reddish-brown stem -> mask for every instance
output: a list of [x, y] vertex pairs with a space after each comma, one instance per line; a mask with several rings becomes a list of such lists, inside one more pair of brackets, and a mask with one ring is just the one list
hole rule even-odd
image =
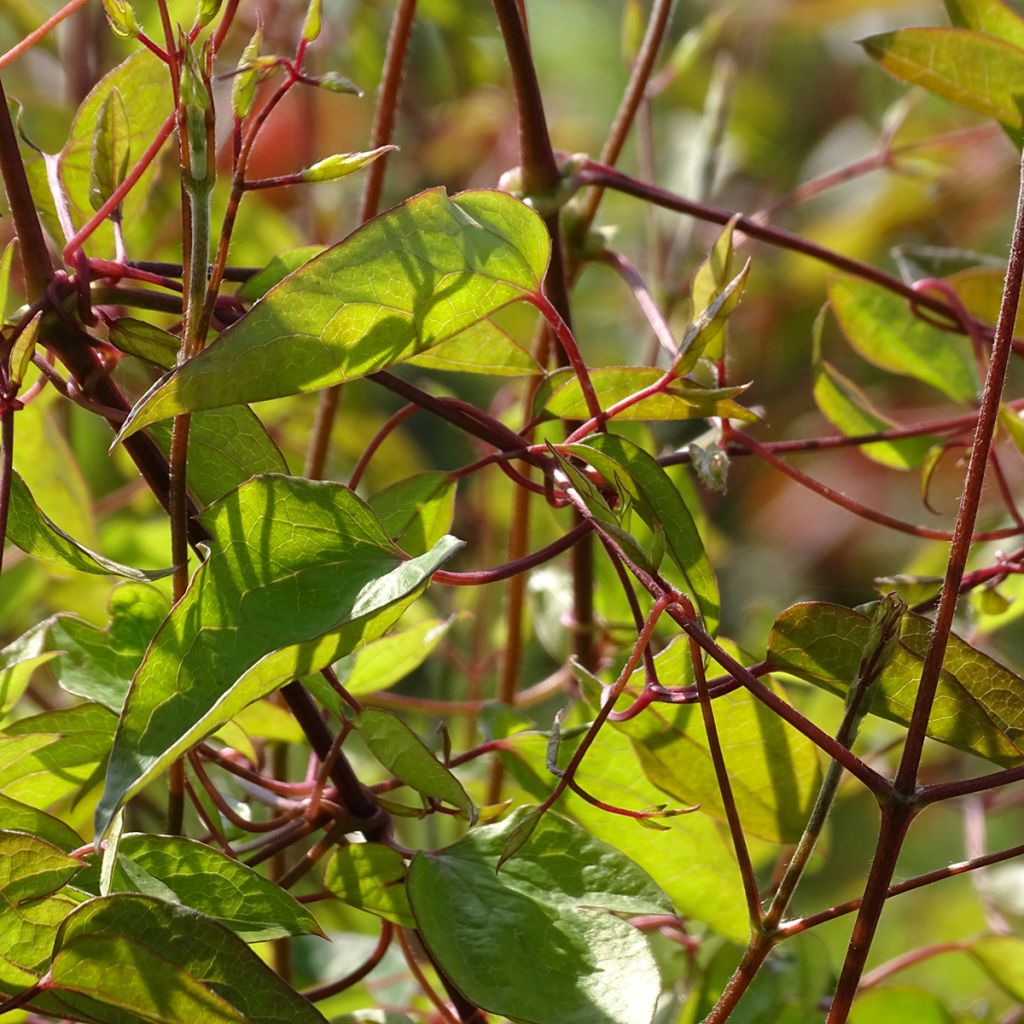
[[916, 800], [922, 805], [970, 795], [1005, 786], [1024, 779], [1024, 767], [1006, 769], [967, 780], [930, 785], [925, 787], [917, 793]]
[[311, 1002], [321, 1001], [346, 990], [363, 980], [377, 967], [390, 947], [394, 934], [394, 926], [389, 921], [383, 921], [377, 945], [366, 961], [341, 979], [305, 991], [301, 994]]
[[412, 945], [404, 929], [400, 928], [396, 934], [404, 956], [410, 971], [426, 997], [434, 1006], [446, 1024], [462, 1024], [439, 995], [423, 973]]
[[602, 261], [615, 270], [629, 288], [650, 326], [660, 346], [673, 358], [678, 355], [678, 346], [664, 315], [636, 267], [623, 254], [610, 250], [605, 250], [601, 256]]
[[[675, 0], [654, 0], [643, 40], [631, 71], [630, 79], [616, 115], [609, 135], [601, 151], [600, 159], [603, 164], [613, 166], [617, 163], [635, 118], [644, 98], [657, 56], [662, 44]], [[599, 186], [591, 189], [582, 206], [579, 224], [581, 235], [589, 228], [595, 217], [604, 191]]]
[[[915, 525], [896, 518], [865, 505], [812, 478], [784, 461], [768, 448], [743, 431], [733, 429], [729, 432], [731, 438], [796, 482], [831, 502], [860, 517], [905, 534], [931, 539], [948, 541], [953, 539], [955, 533]], [[1014, 526], [996, 530], [979, 532], [968, 538], [975, 540], [994, 540], [1019, 535], [1020, 527]]]
[[[894, 787], [907, 800], [915, 792], [922, 751], [970, 549], [1011, 349], [1024, 269], [1024, 158], [1022, 154], [1020, 186], [1012, 242], [992, 351], [939, 605], [924, 662], [913, 711]], [[890, 884], [903, 838], [914, 811], [910, 805], [902, 803], [883, 807], [882, 829], [848, 952], [829, 1014], [829, 1024], [845, 1024]]]
[[355, 491], [370, 461], [381, 445], [394, 430], [420, 408], [414, 404], [408, 404], [400, 409], [389, 418], [368, 443], [353, 470], [348, 483], [349, 488]]
[[86, 0], [69, 0], [66, 4], [38, 27], [23, 38], [13, 47], [0, 56], [0, 69], [5, 67], [33, 47], [64, 20], [85, 4]]
[[952, 952], [961, 952], [970, 948], [970, 942], [960, 941], [939, 943], [920, 948], [907, 953], [879, 966], [874, 970], [864, 976], [859, 986], [859, 991], [863, 991], [874, 986], [895, 974], [919, 963], [936, 956]]

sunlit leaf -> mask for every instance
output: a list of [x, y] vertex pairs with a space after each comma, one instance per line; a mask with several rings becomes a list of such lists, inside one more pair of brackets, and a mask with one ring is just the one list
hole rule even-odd
[[401, 855], [389, 847], [373, 843], [356, 843], [341, 847], [334, 852], [327, 864], [324, 876], [325, 886], [347, 904], [375, 914], [403, 927], [415, 927], [405, 888], [406, 867]]
[[969, 954], [997, 984], [1013, 998], [1019, 1002], [1024, 1002], [1024, 938], [1013, 936], [992, 936], [984, 936], [972, 944], [969, 950]]
[[0, 818], [6, 830], [31, 834], [64, 851], [70, 851], [82, 846], [82, 839], [72, 828], [59, 819], [25, 803], [20, 802], [0, 793]]
[[966, 339], [929, 325], [912, 314], [905, 299], [873, 283], [852, 278], [841, 278], [830, 285], [829, 296], [835, 316], [850, 344], [863, 356], [876, 365], [891, 372], [915, 378], [937, 389], [954, 401], [969, 402], [975, 400], [979, 387], [977, 371]]
[[954, 1024], [954, 1017], [938, 997], [924, 990], [900, 985], [887, 985], [859, 994], [850, 1017], [851, 1024], [905, 1024], [911, 1020], [916, 1024]]
[[427, 619], [408, 629], [394, 632], [361, 648], [354, 653], [345, 657], [334, 666], [340, 681], [352, 695], [368, 694], [389, 688], [414, 671], [427, 660], [447, 633], [452, 620]]
[[244, 1024], [325, 1024], [323, 1016], [276, 975], [244, 942], [223, 926], [189, 909], [148, 897], [118, 894], [89, 901], [66, 919], [58, 934], [50, 971], [53, 985], [46, 996], [77, 1016], [84, 1011], [90, 1018], [120, 1024], [130, 1018], [172, 1024], [187, 1020]]
[[93, 210], [99, 210], [123, 182], [128, 172], [130, 149], [130, 127], [124, 101], [119, 90], [115, 87], [108, 92], [100, 105], [92, 140], [90, 170], [89, 201]]
[[441, 764], [419, 737], [397, 717], [380, 709], [369, 708], [357, 715], [354, 721], [355, 728], [375, 758], [398, 779], [425, 797], [444, 802], [463, 811], [474, 824], [477, 814], [475, 806], [457, 778]]
[[46, 650], [48, 624], [44, 622], [34, 627], [0, 650], [0, 716], [4, 715], [13, 707], [23, 694], [35, 670], [56, 656], [56, 652]]
[[[950, 638], [927, 733], [936, 740], [1003, 765], [1018, 765], [1024, 757], [1024, 680], [953, 633]], [[843, 697], [855, 676], [868, 635], [869, 619], [858, 612], [830, 603], [803, 603], [788, 608], [776, 620], [768, 640], [768, 659], [771, 665]], [[905, 725], [909, 725], [932, 624], [921, 616], [907, 615], [902, 622], [901, 641], [879, 678], [870, 709], [872, 713]]]
[[158, 631], [129, 691], [112, 753], [104, 797], [97, 811], [97, 830], [101, 835], [120, 804], [168, 765], [176, 756], [249, 704], [291, 680], [315, 672], [386, 631], [420, 593], [434, 570], [460, 545], [454, 538], [443, 539], [428, 554], [403, 562], [369, 508], [342, 485], [272, 475], [258, 477], [211, 505], [200, 517], [213, 536], [210, 558], [197, 570], [186, 593]]
[[183, 412], [246, 403], [316, 390], [386, 368], [450, 338], [504, 306], [537, 293], [550, 255], [548, 234], [538, 215], [506, 193], [478, 191], [450, 197], [440, 188], [414, 197], [371, 221], [284, 280], [200, 354], [159, 382], [141, 399], [122, 428], [121, 439], [152, 422]]
[[1024, 94], [1024, 49], [986, 33], [957, 28], [905, 28], [872, 36], [860, 42], [865, 51], [897, 78], [921, 87], [975, 112], [993, 117], [1011, 130], [1024, 128], [1021, 99]]
[[11, 482], [11, 499], [7, 535], [8, 541], [35, 558], [61, 567], [94, 574], [116, 575], [139, 581], [149, 581], [169, 575], [171, 569], [147, 571], [126, 566], [111, 560], [79, 543], [53, 523], [38, 506], [18, 472], [13, 472]]
[[121, 838], [113, 881], [115, 892], [136, 892], [178, 902], [220, 922], [248, 942], [262, 941], [292, 935], [321, 933], [316, 919], [287, 892], [242, 863], [208, 846], [182, 837], [133, 834]]
[[1024, 48], [1024, 18], [1006, 0], [944, 0], [946, 9], [952, 23], [956, 26], [971, 29], [992, 35]]
[[617, 915], [670, 913], [669, 904], [648, 875], [618, 851], [557, 814], [545, 814], [525, 846], [497, 872], [495, 867], [510, 834], [530, 810], [525, 808], [500, 824], [478, 828], [442, 851], [418, 853], [411, 865], [407, 884], [410, 902], [425, 945], [454, 984], [474, 1003], [491, 1012], [530, 1024], [649, 1024], [661, 987], [658, 971], [645, 938]]
[[417, 474], [393, 484], [369, 498], [368, 502], [389, 537], [409, 554], [418, 555], [432, 547], [449, 529], [452, 522], [457, 483], [447, 474], [436, 470]]
[[242, 284], [236, 293], [238, 298], [246, 302], [255, 302], [286, 277], [313, 258], [325, 251], [323, 246], [309, 245], [274, 254], [264, 268], [256, 273]]
[[489, 318], [467, 328], [448, 340], [406, 360], [409, 364], [430, 369], [494, 376], [521, 376], [541, 373], [542, 369], [533, 357]]
[[[721, 232], [708, 256], [695, 273], [691, 287], [691, 300], [694, 317], [712, 305], [735, 277], [737, 272], [733, 242], [734, 218]], [[730, 308], [721, 310], [712, 327], [705, 332], [699, 345], [692, 348], [685, 356], [680, 372], [686, 372], [695, 363], [697, 356], [702, 354], [713, 360], [722, 358], [726, 346], [725, 322], [738, 302], [743, 289], [741, 283], [735, 294], [735, 301]]]

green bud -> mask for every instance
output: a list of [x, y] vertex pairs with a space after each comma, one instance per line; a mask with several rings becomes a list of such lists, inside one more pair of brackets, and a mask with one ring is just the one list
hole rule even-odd
[[232, 108], [235, 118], [240, 121], [246, 117], [254, 100], [261, 73], [256, 65], [262, 40], [262, 25], [259, 24], [242, 53], [232, 85]]
[[315, 79], [315, 84], [319, 87], [334, 93], [355, 95], [360, 97], [364, 95], [363, 91], [349, 79], [337, 72], [329, 72]]
[[320, 35], [322, 20], [322, 0], [310, 0], [304, 24], [302, 29], [301, 38], [308, 43], [313, 41]]
[[12, 384], [16, 390], [23, 380], [34, 355], [39, 326], [42, 316], [40, 311], [33, 318], [19, 336], [11, 352], [10, 359], [10, 378]]
[[91, 146], [89, 200], [93, 209], [98, 210], [110, 198], [125, 179], [128, 170], [130, 153], [130, 131], [127, 112], [119, 90], [115, 88], [105, 98], [98, 113]]
[[193, 47], [186, 44], [180, 83], [180, 94], [185, 116], [185, 127], [189, 152], [191, 177], [194, 183], [204, 182], [209, 177], [208, 156], [208, 126], [213, 114], [212, 100], [204, 72], [202, 54]]
[[134, 38], [138, 36], [141, 30], [136, 19], [134, 11], [128, 0], [102, 0], [104, 9], [109, 23], [114, 34], [122, 38]]
[[196, 20], [200, 28], [206, 27], [215, 19], [219, 12], [222, 5], [222, 0], [199, 0], [196, 18]]
[[370, 151], [345, 154], [336, 154], [321, 160], [300, 172], [301, 180], [307, 182], [316, 182], [329, 181], [344, 177], [362, 168], [387, 153], [396, 150], [397, 146], [389, 145]]

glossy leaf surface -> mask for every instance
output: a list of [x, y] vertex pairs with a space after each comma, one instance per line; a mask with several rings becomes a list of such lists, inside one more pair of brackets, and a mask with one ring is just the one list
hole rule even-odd
[[431, 574], [459, 545], [454, 538], [443, 539], [428, 554], [403, 562], [369, 508], [342, 485], [277, 476], [255, 478], [205, 510], [201, 519], [215, 537], [210, 554], [154, 639], [129, 691], [112, 753], [105, 794], [97, 813], [97, 830], [102, 834], [120, 803], [168, 765], [174, 757], [254, 701], [292, 679], [315, 672], [386, 631], [427, 583]]
[[488, 1010], [528, 1024], [650, 1024], [660, 989], [658, 971], [645, 938], [617, 915], [665, 914], [670, 906], [648, 875], [621, 853], [555, 813], [546, 813], [521, 851], [496, 872], [497, 863], [512, 831], [530, 810], [526, 807], [499, 824], [477, 828], [446, 850], [416, 854], [409, 872], [409, 897], [424, 943], [458, 988], [472, 1001]]
[[124, 438], [142, 427], [181, 412], [246, 403], [316, 390], [381, 370], [457, 335], [503, 306], [537, 293], [548, 261], [550, 240], [538, 215], [507, 194], [487, 191], [469, 192], [453, 197], [437, 189], [422, 193], [367, 223], [338, 245], [310, 261], [271, 290], [247, 315], [225, 330], [213, 345], [157, 384], [140, 401], [118, 435]]

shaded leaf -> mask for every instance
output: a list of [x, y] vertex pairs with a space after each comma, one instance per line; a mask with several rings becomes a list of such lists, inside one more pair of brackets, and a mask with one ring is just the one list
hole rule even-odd
[[181, 837], [134, 834], [121, 838], [114, 880], [114, 892], [138, 892], [182, 903], [223, 924], [249, 943], [293, 935], [321, 933], [316, 918], [286, 891], [242, 863], [198, 842]]
[[110, 324], [108, 336], [111, 343], [120, 350], [166, 370], [171, 368], [175, 365], [181, 341], [174, 335], [146, 321], [127, 316], [117, 318]]
[[829, 296], [835, 316], [848, 341], [862, 356], [881, 368], [897, 374], [913, 377], [935, 388], [956, 402], [971, 402], [976, 398], [979, 386], [976, 367], [966, 339], [929, 325], [911, 313], [905, 299], [875, 284], [847, 277], [834, 281], [829, 289]]
[[669, 913], [669, 905], [648, 875], [615, 849], [598, 840], [573, 823], [551, 812], [543, 817], [526, 846], [497, 873], [496, 864], [512, 833], [532, 810], [525, 808], [501, 823], [475, 829], [453, 845], [433, 853], [418, 852], [411, 865], [407, 885], [411, 904], [424, 942], [445, 973], [470, 1000], [488, 1011], [533, 1024], [650, 1024], [661, 986], [658, 971], [645, 938], [617, 915]]
[[389, 537], [409, 554], [418, 555], [432, 547], [450, 528], [454, 514], [456, 483], [448, 474], [440, 471], [427, 471], [397, 482], [369, 497], [368, 502]]
[[389, 847], [372, 843], [354, 843], [339, 848], [333, 853], [326, 866], [324, 877], [325, 886], [348, 905], [377, 915], [403, 927], [412, 928], [416, 926], [405, 890], [406, 866], [401, 855]]
[[128, 115], [120, 91], [115, 87], [106, 94], [100, 106], [92, 138], [90, 167], [89, 200], [92, 210], [99, 210], [123, 182], [128, 172], [130, 147]]
[[666, 539], [667, 552], [683, 575], [687, 586], [709, 632], [714, 633], [719, 621], [719, 599], [717, 582], [693, 519], [680, 494], [662, 467], [640, 447], [621, 437], [609, 434], [593, 435], [583, 444], [569, 446], [569, 450], [591, 464], [610, 482], [617, 482], [623, 486], [635, 504], [636, 511], [653, 531], [662, 530]]
[[[737, 217], [733, 218], [720, 234], [708, 256], [695, 273], [691, 286], [691, 300], [695, 321], [702, 310], [708, 310], [722, 294], [736, 277], [733, 233]], [[734, 290], [734, 301], [717, 310], [712, 318], [713, 322], [702, 332], [698, 344], [687, 347], [679, 372], [687, 372], [702, 354], [713, 361], [724, 356], [726, 340], [725, 322], [739, 301], [749, 266], [749, 262], [743, 269], [743, 277]]]
[[[616, 414], [615, 419], [630, 420], [668, 421], [706, 418], [716, 416], [748, 422], [756, 421], [758, 416], [731, 399], [747, 390], [748, 385], [710, 389], [683, 379], [678, 379], [663, 391], [644, 399]], [[664, 376], [664, 371], [650, 367], [604, 367], [591, 371], [590, 376], [601, 407], [606, 410], [614, 404], [653, 384]], [[566, 381], [556, 385], [545, 406], [545, 412], [554, 417], [570, 419], [588, 419], [588, 411], [579, 381], [570, 370], [556, 371], [556, 379]]]
[[141, 1019], [168, 1024], [181, 1024], [182, 1020], [240, 1022], [251, 1024], [324, 1024], [323, 1016], [285, 983], [238, 938], [223, 926], [189, 909], [148, 897], [120, 894], [91, 900], [69, 916], [58, 933], [51, 968], [54, 989], [47, 994], [61, 1005], [114, 1024]]
[[957, 28], [905, 28], [869, 37], [860, 41], [866, 52], [897, 78], [921, 87], [977, 113], [993, 117], [1007, 127], [1018, 130], [1024, 127], [1021, 99], [1024, 95], [1024, 49], [985, 33]]
[[246, 302], [255, 302], [286, 277], [315, 257], [325, 251], [323, 246], [307, 245], [275, 254], [263, 269], [259, 271], [241, 285], [236, 294], [238, 298]]
[[86, 573], [116, 575], [139, 581], [155, 580], [171, 574], [172, 569], [145, 571], [126, 566], [111, 560], [81, 544], [62, 530], [42, 512], [19, 474], [12, 471], [7, 539], [26, 553], [45, 562]]
[[55, 847], [66, 852], [82, 846], [82, 839], [72, 828], [59, 819], [43, 811], [0, 793], [0, 818], [6, 831], [28, 833], [45, 841]]
[[245, 403], [316, 390], [386, 368], [450, 338], [508, 304], [538, 293], [549, 256], [549, 238], [539, 215], [504, 192], [472, 191], [450, 198], [441, 188], [419, 194], [371, 221], [285, 279], [205, 350], [156, 384], [135, 407], [118, 436], [122, 439], [152, 422], [187, 411]]
[[35, 670], [57, 656], [56, 652], [46, 650], [47, 631], [48, 623], [44, 622], [39, 624], [0, 650], [0, 716], [6, 715], [22, 696]]
[[408, 629], [395, 632], [364, 646], [354, 653], [345, 657], [334, 666], [339, 679], [351, 695], [363, 695], [390, 688], [424, 663], [437, 647], [451, 626], [452, 620], [427, 619]]
[[923, 990], [907, 986], [887, 985], [867, 991], [859, 995], [850, 1017], [851, 1024], [905, 1024], [911, 1020], [916, 1024], [954, 1024], [954, 1017], [937, 996]]
[[128, 583], [113, 589], [108, 604], [110, 621], [104, 630], [76, 617], [62, 615], [51, 620], [50, 646], [60, 652], [50, 669], [60, 686], [68, 692], [92, 700], [119, 715], [131, 681], [156, 630], [167, 614], [167, 599], [156, 589], [144, 584]]
[[[927, 733], [930, 738], [1003, 765], [1018, 765], [1024, 757], [1024, 680], [953, 633], [950, 638]], [[869, 618], [851, 609], [828, 603], [804, 603], [792, 606], [777, 618], [769, 636], [767, 657], [771, 665], [843, 697], [854, 677], [868, 636]], [[904, 725], [909, 725], [932, 623], [921, 616], [906, 615], [902, 621], [901, 640], [878, 680], [871, 705], [870, 712]]]
[[294, 678], [313, 673], [386, 631], [423, 589], [433, 571], [459, 546], [454, 538], [443, 539], [428, 554], [403, 562], [369, 508], [345, 486], [272, 475], [254, 479], [209, 507], [200, 517], [214, 537], [209, 558], [196, 572], [187, 591], [157, 633], [129, 691], [112, 752], [105, 793], [97, 812], [97, 831], [102, 835], [117, 807], [192, 744], [232, 718], [242, 708]]
[[374, 757], [398, 779], [425, 797], [442, 801], [462, 810], [473, 824], [476, 820], [476, 807], [456, 777], [440, 762], [418, 736], [397, 717], [383, 710], [370, 708], [356, 716], [353, 724]]

